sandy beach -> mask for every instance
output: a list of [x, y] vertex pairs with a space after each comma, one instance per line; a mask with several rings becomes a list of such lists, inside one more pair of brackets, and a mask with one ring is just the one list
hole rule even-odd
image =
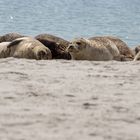
[[85, 61], [47, 60], [38, 61], [34, 60], [20, 59], [8, 58], [6, 59], [0, 59], [0, 134], [0, 140], [139, 140], [140, 138], [140, 66], [140, 62], [119, 62], [113, 61], [103, 62]]

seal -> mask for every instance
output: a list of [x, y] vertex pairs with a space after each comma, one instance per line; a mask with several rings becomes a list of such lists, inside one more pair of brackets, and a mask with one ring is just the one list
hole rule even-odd
[[70, 60], [71, 58], [71, 56], [68, 51], [67, 53], [66, 50], [69, 44], [69, 41], [67, 41], [59, 37], [53, 35], [47, 34], [41, 34], [36, 36], [35, 35], [35, 39], [39, 40], [39, 41], [51, 50], [52, 54], [52, 59], [65, 59]]
[[31, 37], [22, 37], [24, 38], [19, 38], [11, 42], [7, 47], [9, 50], [10, 48], [10, 57], [22, 58], [33, 59], [39, 60], [44, 59], [44, 60], [49, 59], [53, 58], [52, 57], [52, 55], [50, 49], [45, 46], [37, 40]]
[[6, 47], [11, 43], [9, 42], [3, 42], [1, 43], [0, 44], [0, 58], [6, 58], [10, 56], [10, 50]]
[[0, 43], [3, 42], [10, 42], [18, 38], [25, 37], [24, 35], [20, 35], [19, 33], [10, 33], [0, 36]]
[[100, 38], [98, 37], [102, 38], [106, 39], [104, 38], [108, 39], [114, 43], [117, 47], [120, 53], [121, 57], [121, 61], [130, 61], [134, 59], [134, 55], [133, 51], [129, 48], [127, 44], [119, 38], [118, 37], [110, 36], [99, 36], [95, 37], [92, 37], [88, 39], [90, 40], [94, 40], [96, 38]]
[[69, 45], [67, 49], [67, 51], [71, 54], [72, 58], [72, 59], [77, 60], [88, 60], [101, 61], [116, 60], [120, 60], [120, 54], [118, 49], [114, 43], [108, 39], [100, 38], [96, 38], [91, 40], [82, 38], [78, 39], [74, 39]]

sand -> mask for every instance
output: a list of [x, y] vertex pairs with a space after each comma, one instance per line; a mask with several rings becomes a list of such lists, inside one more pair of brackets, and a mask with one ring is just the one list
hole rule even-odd
[[118, 62], [114, 61], [104, 62], [82, 61], [50, 60], [44, 60], [38, 61], [34, 60], [7, 58], [9, 59], [0, 59], [0, 140], [139, 140], [140, 138], [140, 62]]

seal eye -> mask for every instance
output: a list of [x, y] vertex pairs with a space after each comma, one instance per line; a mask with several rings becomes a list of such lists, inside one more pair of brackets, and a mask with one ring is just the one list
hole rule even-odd
[[77, 45], [81, 45], [81, 42], [76, 42]]

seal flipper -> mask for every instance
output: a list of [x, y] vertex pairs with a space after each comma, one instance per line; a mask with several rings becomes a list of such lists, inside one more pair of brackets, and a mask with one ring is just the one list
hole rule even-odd
[[24, 40], [22, 39], [17, 39], [19, 40], [15, 40], [10, 43], [7, 47], [8, 48], [13, 47], [11, 46], [17, 45], [22, 41]]
[[140, 52], [138, 52], [135, 56], [133, 60], [134, 61], [140, 60]]

